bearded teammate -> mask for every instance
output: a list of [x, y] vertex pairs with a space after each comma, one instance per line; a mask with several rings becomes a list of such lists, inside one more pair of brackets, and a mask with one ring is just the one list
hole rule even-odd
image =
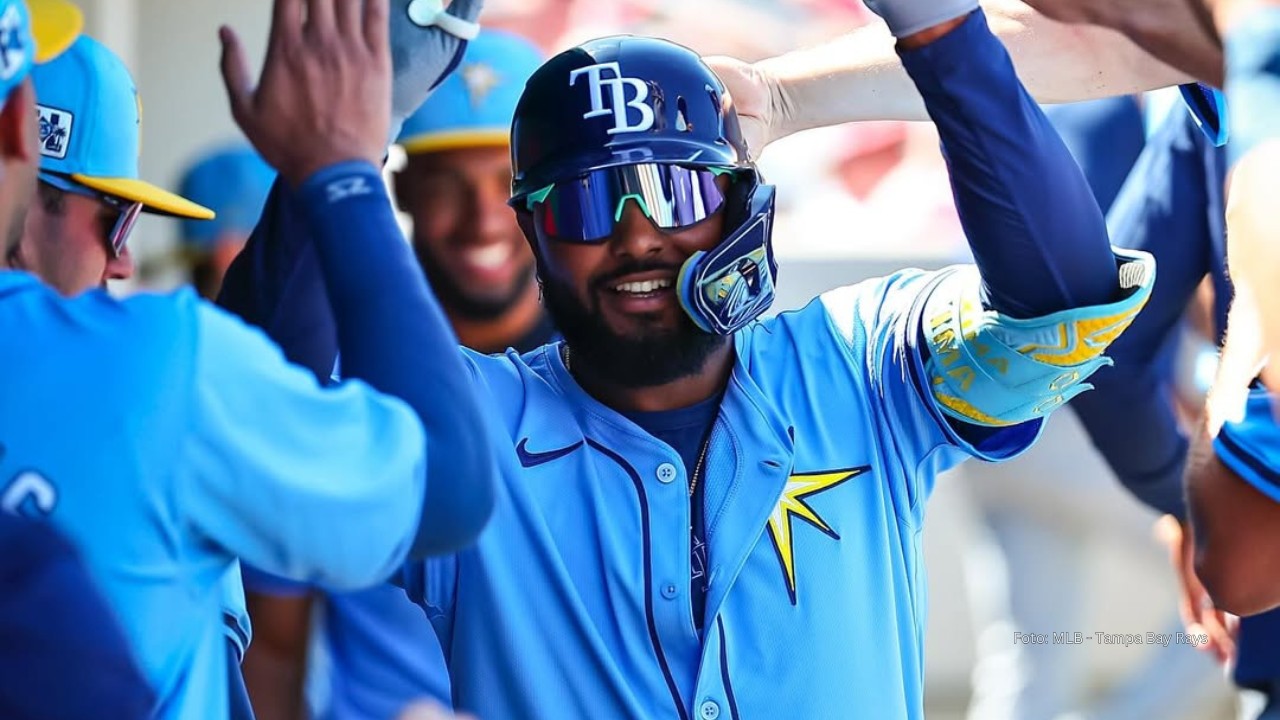
[[[522, 356], [468, 356], [496, 420], [503, 477], [495, 517], [476, 546], [443, 560], [408, 565], [400, 582], [431, 616], [446, 653], [458, 707], [485, 717], [557, 717], [922, 716], [923, 585], [918, 533], [934, 474], [967, 454], [1001, 460], [1033, 441], [1043, 414], [1085, 389], [1080, 383], [1105, 361], [1099, 354], [1144, 302], [1154, 270], [1147, 257], [1112, 254], [1096, 204], [1070, 156], [1017, 80], [1007, 56], [973, 4], [881, 3], [902, 55], [939, 126], [967, 233], [980, 267], [929, 273], [910, 271], [827, 294], [801, 311], [761, 322], [775, 283], [769, 235], [773, 192], [748, 161], [731, 96], [691, 51], [653, 39], [607, 37], [550, 59], [528, 83], [513, 125], [513, 207], [534, 250], [548, 308], [567, 339]], [[252, 243], [232, 273], [278, 263], [294, 269], [299, 237]], [[304, 283], [296, 295], [268, 286], [280, 303], [253, 312], [314, 319]], [[266, 223], [278, 227], [289, 206], [269, 203]]]
[[[72, 538], [120, 619], [156, 696], [155, 717], [226, 717], [228, 681], [220, 583], [238, 556], [285, 576], [345, 588], [376, 583], [408, 555], [453, 549], [479, 530], [491, 506], [491, 450], [476, 433], [450, 433], [448, 423], [458, 418], [477, 426], [480, 416], [462, 364], [451, 355], [436, 357], [431, 378], [411, 378], [405, 370], [422, 368], [420, 349], [451, 347], [452, 336], [402, 243], [363, 242], [351, 258], [351, 226], [377, 216], [363, 189], [383, 149], [390, 104], [386, 2], [312, 4], [305, 24], [300, 2], [283, 0], [276, 5], [270, 57], [258, 92], [248, 91], [234, 38], [228, 31], [228, 77], [235, 115], [299, 192], [309, 223], [334, 234], [318, 243], [349, 375], [401, 396], [398, 401], [356, 381], [323, 390], [303, 371], [287, 365], [261, 335], [198, 302], [190, 292], [116, 302], [98, 291], [65, 301], [25, 272], [9, 269], [36, 177], [35, 109], [27, 83], [9, 95], [0, 134], [7, 150], [5, 271], [0, 273], [0, 337], [7, 338], [1, 358], [0, 493], [6, 510], [45, 519]], [[437, 480], [426, 472], [425, 456], [442, 452], [435, 442], [444, 439], [463, 481]], [[5, 55], [13, 77], [22, 78], [29, 64], [29, 39], [10, 33]], [[403, 328], [391, 307], [413, 312], [413, 326]], [[97, 179], [71, 171], [69, 179], [91, 188]], [[114, 178], [119, 193], [138, 186], [132, 178]], [[21, 6], [9, 1], [0, 17], [20, 16]], [[262, 132], [268, 116], [274, 132]]]

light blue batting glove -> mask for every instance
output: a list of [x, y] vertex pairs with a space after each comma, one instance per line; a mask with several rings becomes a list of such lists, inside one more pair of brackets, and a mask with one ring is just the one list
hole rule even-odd
[[390, 39], [393, 67], [393, 84], [390, 145], [398, 135], [404, 120], [419, 108], [433, 90], [458, 64], [466, 42], [478, 34], [480, 27], [477, 21], [484, 0], [454, 0], [446, 11], [441, 0], [392, 0], [390, 23]]
[[885, 20], [894, 37], [902, 38], [955, 18], [965, 16], [979, 7], [979, 0], [865, 0], [866, 7]]

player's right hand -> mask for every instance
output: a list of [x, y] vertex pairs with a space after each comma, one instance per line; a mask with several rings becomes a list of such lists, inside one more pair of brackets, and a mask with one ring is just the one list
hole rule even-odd
[[262, 156], [296, 187], [319, 169], [342, 161], [362, 160], [381, 165], [391, 113], [391, 62], [388, 38], [388, 0], [274, 0], [273, 18], [266, 57], [257, 87], [253, 85], [239, 38], [226, 26], [219, 31], [223, 49], [221, 68], [234, 119]]
[[1179, 581], [1179, 610], [1187, 635], [1206, 635], [1208, 643], [1197, 646], [1201, 650], [1211, 653], [1220, 663], [1227, 664], [1234, 662], [1236, 651], [1236, 635], [1238, 628], [1238, 618], [1217, 608], [1195, 571], [1195, 557], [1194, 536], [1190, 526], [1186, 526], [1171, 515], [1165, 515], [1157, 522], [1156, 533], [1169, 552], [1170, 560]]

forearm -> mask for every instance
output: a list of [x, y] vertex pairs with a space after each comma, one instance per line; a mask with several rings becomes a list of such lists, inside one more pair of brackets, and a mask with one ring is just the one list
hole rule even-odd
[[1089, 187], [1071, 155], [1042, 112], [1019, 83], [1005, 51], [988, 30], [979, 11], [946, 36], [920, 48], [902, 51], [903, 62], [916, 84], [939, 131], [960, 219], [985, 285], [984, 303], [991, 309], [1016, 318], [1037, 317], [1068, 309], [1105, 304], [1118, 299], [1116, 267], [1101, 214]]
[[337, 336], [332, 313], [309, 229], [297, 206], [296, 192], [282, 179], [276, 179], [260, 219], [244, 248], [227, 271], [217, 304], [263, 330], [280, 347], [290, 362], [308, 368], [322, 384], [329, 382], [337, 353]]
[[1140, 501], [1157, 512], [1171, 514], [1182, 520], [1187, 514], [1182, 481], [1189, 442], [1180, 429], [1170, 401], [1154, 367], [1116, 367], [1102, 369], [1090, 379], [1096, 390], [1080, 395], [1072, 401], [1072, 406], [1094, 445], [1125, 488]]
[[[776, 98], [777, 138], [806, 129], [853, 121], [874, 120], [929, 120], [923, 100], [894, 51], [895, 41], [883, 24], [877, 22], [819, 47], [789, 53], [757, 64], [778, 84]], [[1151, 57], [1119, 33], [1095, 26], [1069, 25], [1049, 20], [1017, 0], [995, 0], [983, 4], [992, 30], [1007, 47], [1019, 75], [1034, 98], [1041, 103], [1071, 102], [1138, 92], [1188, 81], [1188, 77]]]
[[318, 172], [299, 187], [299, 198], [307, 216], [337, 326], [344, 377], [360, 378], [382, 391], [407, 401], [424, 425], [427, 439], [427, 490], [423, 519], [412, 555], [447, 552], [473, 539], [492, 510], [494, 463], [474, 379], [465, 364], [455, 336], [401, 232], [377, 169], [367, 163], [343, 163]]

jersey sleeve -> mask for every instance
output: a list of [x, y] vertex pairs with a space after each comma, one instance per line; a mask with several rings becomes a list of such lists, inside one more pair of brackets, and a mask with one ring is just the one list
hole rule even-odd
[[913, 496], [931, 491], [934, 476], [968, 456], [991, 461], [1007, 460], [1028, 448], [1039, 434], [1041, 422], [1027, 423], [985, 434], [980, 440], [960, 435], [943, 414], [926, 383], [924, 365], [926, 351], [921, 329], [924, 300], [947, 271], [931, 272], [908, 270], [889, 276], [830, 291], [820, 297], [851, 363], [867, 378], [869, 394], [877, 415], [888, 421], [877, 429], [882, 445], [891, 448], [907, 472]]
[[197, 335], [188, 423], [179, 464], [181, 509], [203, 536], [263, 571], [286, 578], [338, 589], [356, 588], [385, 580], [403, 559], [416, 530], [423, 502], [425, 441], [420, 421], [406, 405], [355, 380], [323, 389], [312, 374], [287, 363], [278, 349], [257, 331], [215, 309], [198, 304], [196, 312]]
[[1278, 408], [1273, 396], [1259, 383], [1255, 383], [1248, 396], [1243, 419], [1225, 422], [1214, 442], [1214, 450], [1220, 460], [1243, 480], [1276, 502], [1280, 502], [1280, 421], [1277, 417]]

